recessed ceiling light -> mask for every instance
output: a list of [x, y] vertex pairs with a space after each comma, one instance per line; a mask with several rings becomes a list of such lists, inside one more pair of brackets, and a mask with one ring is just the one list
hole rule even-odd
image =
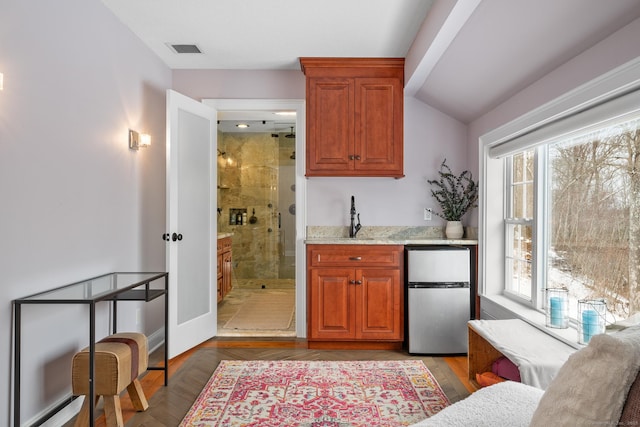
[[242, 128], [249, 128], [249, 125], [245, 123], [239, 123], [235, 125], [237, 126], [235, 127]]
[[280, 111], [282, 112], [278, 112], [274, 113], [277, 115], [288, 116], [296, 116], [296, 112], [294, 111]]

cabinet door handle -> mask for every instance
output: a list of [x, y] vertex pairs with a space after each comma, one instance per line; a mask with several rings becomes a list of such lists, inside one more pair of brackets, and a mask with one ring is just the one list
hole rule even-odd
[[349, 280], [350, 285], [351, 284], [355, 284], [357, 282], [354, 280]]
[[354, 160], [356, 157], [357, 156], [351, 155], [347, 156], [349, 157], [349, 160]]
[[361, 156], [359, 155], [355, 155], [355, 159], [357, 160], [361, 160]]
[[361, 261], [362, 257], [360, 256], [352, 256], [354, 257], [349, 257], [349, 260], [354, 261]]
[[355, 281], [355, 284], [360, 285], [363, 283], [362, 280], [359, 280]]

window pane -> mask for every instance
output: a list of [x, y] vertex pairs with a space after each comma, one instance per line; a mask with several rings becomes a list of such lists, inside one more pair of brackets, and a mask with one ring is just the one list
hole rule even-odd
[[525, 157], [524, 163], [525, 179], [523, 179], [527, 182], [532, 182], [534, 178], [534, 150], [530, 150], [523, 153]]
[[523, 171], [524, 157], [525, 157], [524, 153], [519, 153], [513, 156], [513, 179], [514, 183], [519, 183], [523, 181], [524, 176]]
[[508, 244], [506, 261], [507, 267], [506, 273], [507, 275], [507, 291], [527, 300], [531, 300], [532, 292], [532, 276], [531, 272], [532, 246], [532, 242], [531, 237], [532, 229], [531, 225], [513, 224], [507, 223]]
[[507, 241], [505, 258], [506, 266], [506, 282], [505, 290], [511, 294], [532, 302], [533, 288], [531, 264], [532, 258], [532, 239], [534, 203], [534, 184], [533, 180], [534, 164], [534, 150], [515, 154], [508, 163], [511, 168], [509, 176], [511, 177], [507, 218], [505, 222]]
[[533, 182], [528, 182], [513, 186], [513, 218], [529, 219], [533, 218]]
[[510, 206], [510, 217], [513, 218], [531, 219], [533, 216], [534, 197], [533, 186], [534, 151], [526, 151], [528, 152], [519, 153], [513, 156], [511, 177], [512, 176], [511, 190], [512, 198]]
[[575, 312], [577, 304], [575, 300], [585, 298], [604, 298], [612, 315], [619, 319], [624, 319], [640, 309], [640, 297], [637, 287], [640, 270], [640, 163], [640, 137], [639, 120], [569, 141], [564, 141], [549, 147], [549, 175], [548, 188], [550, 208], [547, 229], [549, 243], [547, 267], [548, 287], [567, 287], [573, 300], [570, 305]]

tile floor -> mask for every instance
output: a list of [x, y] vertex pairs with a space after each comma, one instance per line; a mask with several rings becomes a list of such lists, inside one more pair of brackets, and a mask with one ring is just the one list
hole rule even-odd
[[286, 291], [295, 292], [295, 281], [292, 279], [257, 279], [253, 280], [234, 281], [234, 287], [218, 305], [218, 337], [295, 337], [295, 312], [290, 327], [285, 330], [277, 330], [227, 329], [224, 326], [236, 313], [252, 293], [259, 292], [268, 292], [273, 289], [279, 292]]

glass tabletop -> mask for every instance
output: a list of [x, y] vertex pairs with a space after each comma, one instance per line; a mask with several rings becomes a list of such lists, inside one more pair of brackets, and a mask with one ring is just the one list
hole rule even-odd
[[13, 301], [19, 303], [54, 302], [88, 302], [102, 300], [118, 294], [132, 288], [144, 285], [158, 279], [165, 277], [168, 273], [162, 272], [143, 273], [139, 272], [120, 272], [116, 273], [111, 273], [89, 279], [25, 297]]

